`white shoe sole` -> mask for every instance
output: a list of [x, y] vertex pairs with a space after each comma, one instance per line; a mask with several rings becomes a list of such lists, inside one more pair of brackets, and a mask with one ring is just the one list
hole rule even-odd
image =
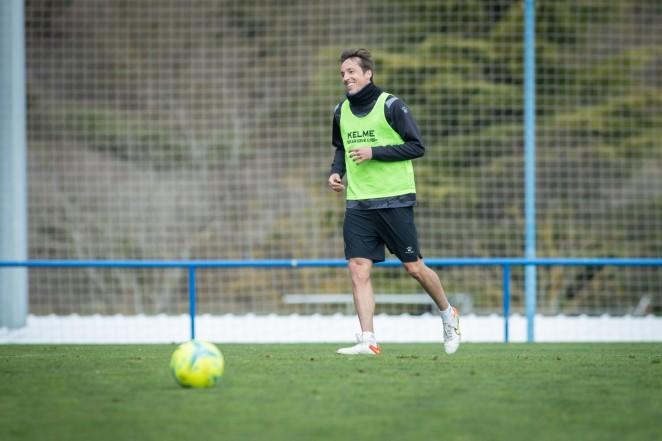
[[378, 345], [356, 345], [352, 347], [340, 348], [335, 352], [342, 355], [362, 355], [373, 356], [378, 355], [382, 352]]

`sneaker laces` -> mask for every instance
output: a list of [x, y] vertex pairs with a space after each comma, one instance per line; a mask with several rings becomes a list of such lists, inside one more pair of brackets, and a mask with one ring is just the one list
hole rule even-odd
[[443, 326], [444, 332], [444, 339], [446, 340], [450, 340], [454, 338], [455, 336], [460, 334], [458, 329], [457, 328], [457, 320], [454, 320], [455, 323], [451, 322], [444, 322]]

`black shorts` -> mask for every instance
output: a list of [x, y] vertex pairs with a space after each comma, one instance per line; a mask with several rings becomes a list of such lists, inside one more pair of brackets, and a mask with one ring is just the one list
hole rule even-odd
[[416, 226], [415, 228], [413, 206], [405, 207], [378, 209], [346, 209], [343, 228], [346, 260], [357, 257], [370, 259], [374, 262], [380, 262], [385, 260], [385, 254], [384, 245], [403, 262], [414, 262], [421, 256], [418, 244]]

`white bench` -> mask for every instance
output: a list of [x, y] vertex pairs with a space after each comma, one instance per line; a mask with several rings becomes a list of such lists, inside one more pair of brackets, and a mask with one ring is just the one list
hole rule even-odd
[[[345, 305], [348, 313], [353, 312], [353, 307], [354, 303], [352, 294], [284, 294], [282, 299], [284, 304], [293, 305]], [[374, 297], [376, 305], [384, 304], [397, 305], [424, 305], [428, 306], [430, 311], [434, 310], [436, 307], [432, 299], [426, 294], [375, 294]]]
[[[346, 305], [346, 313], [353, 313], [353, 298], [352, 294], [300, 294], [288, 293], [283, 295], [282, 299], [284, 304], [293, 305]], [[411, 293], [413, 294], [375, 294], [375, 303], [385, 305], [423, 305], [428, 306], [430, 312], [437, 313], [437, 307], [431, 298], [426, 294]], [[474, 306], [473, 295], [465, 293], [447, 293], [447, 297], [452, 304], [457, 307], [464, 313], [472, 313]]]

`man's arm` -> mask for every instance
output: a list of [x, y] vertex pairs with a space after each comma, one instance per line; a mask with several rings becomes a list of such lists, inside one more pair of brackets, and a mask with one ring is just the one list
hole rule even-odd
[[340, 106], [338, 105], [335, 110], [332, 126], [332, 144], [336, 148], [333, 161], [327, 182], [328, 185], [334, 192], [342, 192], [345, 188], [342, 183], [342, 179], [346, 172], [344, 145], [342, 139], [339, 126], [340, 114]]
[[372, 159], [382, 161], [397, 161], [408, 160], [418, 158], [423, 156], [425, 152], [425, 148], [417, 125], [408, 107], [398, 98], [394, 97], [390, 97], [385, 104], [385, 113], [387, 121], [403, 140], [403, 144], [394, 146], [376, 147], [372, 147]]
[[335, 108], [332, 129], [332, 144], [335, 148], [333, 161], [329, 175], [336, 173], [342, 178], [346, 174], [345, 153], [344, 146], [341, 135], [339, 122], [340, 120], [340, 104]]

